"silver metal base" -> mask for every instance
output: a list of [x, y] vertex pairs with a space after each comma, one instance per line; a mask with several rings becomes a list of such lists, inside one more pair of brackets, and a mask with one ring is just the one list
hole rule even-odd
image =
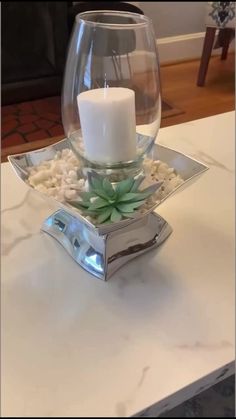
[[41, 229], [56, 239], [82, 268], [100, 279], [105, 280], [109, 279], [113, 273], [130, 260], [160, 245], [171, 234], [172, 229], [168, 223], [161, 217], [155, 213], [151, 213], [144, 217], [135, 221], [127, 226], [104, 235], [99, 235], [95, 229], [91, 229], [84, 224], [80, 219], [63, 210], [58, 210], [45, 220]]
[[[209, 167], [179, 152], [155, 143], [153, 150], [153, 159], [165, 162], [181, 176], [184, 182], [160, 200], [153, 203], [153, 207], [145, 213], [137, 213], [136, 220], [125, 219], [115, 223], [96, 226], [68, 203], [55, 202], [62, 208], [47, 219], [41, 229], [56, 239], [61, 244], [80, 266], [100, 279], [106, 280], [119, 268], [128, 261], [141, 254], [161, 244], [170, 234], [172, 230], [168, 223], [159, 216], [149, 211], [154, 211], [163, 201], [167, 199], [177, 191], [189, 185], [196, 180], [198, 176], [206, 171]], [[28, 186], [29, 167], [33, 168], [43, 161], [53, 159], [58, 151], [71, 148], [71, 143], [67, 138], [57, 143], [41, 149], [26, 153], [13, 155], [8, 157], [11, 164], [17, 175]], [[49, 201], [49, 197], [41, 192], [35, 191]]]

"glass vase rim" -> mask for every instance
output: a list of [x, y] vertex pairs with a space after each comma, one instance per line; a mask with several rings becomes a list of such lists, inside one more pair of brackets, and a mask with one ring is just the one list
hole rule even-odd
[[[125, 11], [121, 11], [109, 10], [106, 9], [102, 10], [92, 10], [84, 12], [82, 12], [76, 15], [76, 23], [82, 23], [90, 26], [94, 26], [108, 28], [120, 29], [133, 28], [133, 29], [143, 27], [150, 25], [152, 25], [152, 21], [148, 16], [137, 13]], [[93, 15], [93, 14], [102, 15], [120, 16], [129, 17], [135, 17], [140, 21], [133, 23], [119, 23], [99, 22], [95, 22], [91, 20], [87, 19], [85, 19], [86, 16]]]

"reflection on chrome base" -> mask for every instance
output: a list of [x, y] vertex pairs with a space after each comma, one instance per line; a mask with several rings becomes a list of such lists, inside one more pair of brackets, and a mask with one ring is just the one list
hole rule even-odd
[[[127, 219], [116, 223], [104, 224], [96, 226], [69, 204], [55, 201], [61, 208], [47, 219], [44, 223], [42, 229], [60, 242], [77, 263], [90, 273], [101, 279], [106, 280], [119, 268], [128, 261], [154, 247], [158, 246], [168, 237], [172, 230], [168, 223], [153, 212], [164, 200], [169, 199], [172, 195], [188, 186], [207, 170], [207, 166], [177, 151], [161, 145], [156, 144], [153, 149], [153, 159], [160, 160], [166, 163], [171, 167], [183, 178], [184, 182], [161, 200], [153, 203], [153, 207], [143, 214], [139, 213], [135, 220]], [[57, 143], [36, 151], [9, 156], [9, 161], [18, 177], [28, 186], [29, 167], [37, 166], [40, 162], [54, 158], [57, 152], [66, 149], [71, 149], [71, 144], [67, 138]], [[36, 191], [48, 201], [51, 200], [48, 196]]]
[[172, 229], [166, 221], [161, 217], [154, 213], [149, 214], [125, 227], [104, 235], [99, 235], [96, 231], [89, 228], [76, 217], [63, 210], [58, 210], [44, 221], [42, 231], [46, 232], [57, 240], [66, 250], [80, 266], [90, 273], [102, 280], [107, 280], [113, 273], [130, 260], [151, 249], [160, 245], [171, 233]]

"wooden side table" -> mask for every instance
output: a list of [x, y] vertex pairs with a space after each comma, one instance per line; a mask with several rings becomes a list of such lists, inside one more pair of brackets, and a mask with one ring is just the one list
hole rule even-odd
[[224, 60], [228, 57], [227, 56], [229, 45], [234, 36], [235, 32], [235, 2], [207, 2], [206, 25], [206, 32], [198, 75], [197, 84], [199, 86], [204, 86], [209, 63], [214, 42], [215, 38], [216, 30], [219, 29], [218, 41], [214, 47], [222, 47], [221, 59]]

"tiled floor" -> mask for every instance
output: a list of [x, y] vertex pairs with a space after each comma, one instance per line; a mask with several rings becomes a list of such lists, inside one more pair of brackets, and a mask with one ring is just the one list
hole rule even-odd
[[[161, 67], [161, 72], [163, 92], [164, 98], [175, 104], [170, 108], [166, 102], [163, 107], [161, 127], [164, 127], [189, 121], [213, 115], [224, 112], [232, 111], [235, 107], [234, 84], [234, 54], [229, 54], [228, 59], [223, 61], [217, 56], [211, 58], [205, 87], [201, 88], [196, 86], [196, 79], [199, 67], [199, 62], [198, 60]], [[6, 148], [10, 155], [9, 147], [25, 144], [33, 149], [37, 148], [37, 141], [52, 137], [57, 137], [64, 134], [61, 122], [60, 97], [53, 97], [49, 98], [14, 105], [6, 106], [2, 108], [2, 148]], [[177, 107], [181, 111], [176, 111], [173, 107]], [[32, 147], [29, 143], [33, 145], [33, 141], [36, 147]], [[14, 150], [14, 154], [21, 151]], [[40, 143], [40, 147], [45, 146]]]
[[[56, 137], [64, 134], [61, 118], [61, 101], [60, 96], [56, 97], [53, 97], [12, 105], [2, 107], [2, 148], [20, 145], [26, 143], [30, 143], [34, 141], [43, 140], [50, 137]], [[171, 113], [178, 114], [179, 110], [173, 108], [169, 103], [163, 102], [162, 109], [163, 113], [162, 117], [169, 116]]]
[[62, 126], [61, 117], [61, 110], [60, 97], [52, 97], [50, 98], [43, 99], [12, 105], [2, 107], [2, 148], [16, 145], [56, 136], [63, 135], [64, 131]]

